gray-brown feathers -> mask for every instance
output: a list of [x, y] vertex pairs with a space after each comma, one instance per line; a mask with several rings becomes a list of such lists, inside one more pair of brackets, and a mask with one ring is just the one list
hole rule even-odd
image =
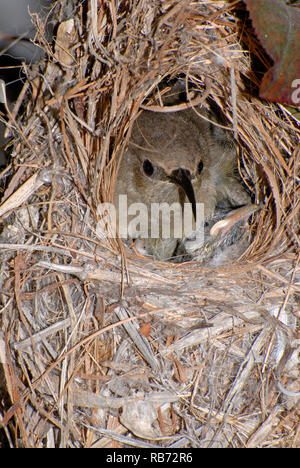
[[[191, 201], [186, 188], [171, 177], [180, 170], [185, 177], [189, 178], [193, 188], [196, 202], [204, 204], [204, 214], [206, 219], [214, 214], [217, 203], [225, 201], [231, 206], [238, 206], [249, 203], [249, 197], [244, 190], [236, 176], [237, 163], [235, 147], [230, 137], [224, 131], [198, 116], [193, 109], [172, 113], [159, 113], [148, 111], [143, 111], [135, 122], [128, 148], [122, 159], [115, 189], [115, 205], [118, 206], [118, 196], [125, 193], [128, 198], [128, 205], [138, 202], [142, 202], [150, 208], [151, 203], [182, 203]], [[157, 258], [163, 260], [169, 258], [174, 254], [178, 241], [171, 236], [170, 239], [146, 239], [145, 244], [146, 251]], [[199, 112], [207, 114], [202, 108]]]

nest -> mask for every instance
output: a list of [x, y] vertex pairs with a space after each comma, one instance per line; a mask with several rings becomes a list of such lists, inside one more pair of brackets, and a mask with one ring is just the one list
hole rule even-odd
[[[113, 447], [292, 447], [297, 445], [299, 414], [297, 410], [297, 294], [299, 290], [299, 123], [285, 107], [260, 100], [257, 96], [258, 79], [251, 64], [259, 63], [262, 70], [270, 62], [256, 41], [242, 4], [216, 1], [96, 1], [82, 2], [62, 0], [54, 5], [46, 20], [33, 16], [36, 27], [36, 43], [46, 51], [43, 63], [24, 68], [27, 78], [13, 110], [7, 109], [12, 162], [1, 174], [3, 193], [1, 209], [1, 324], [0, 345], [2, 384], [1, 416], [2, 438], [10, 446]], [[239, 261], [224, 268], [208, 268], [196, 262], [177, 264], [158, 262], [138, 254], [120, 240], [105, 238], [97, 228], [97, 205], [112, 200], [119, 158], [127, 145], [133, 123], [141, 107], [160, 105], [161, 88], [180, 75], [198, 91], [196, 97], [209, 95], [221, 109], [239, 145], [239, 170], [254, 200], [264, 206], [254, 217], [250, 225], [251, 244]], [[55, 40], [49, 44], [45, 32], [47, 23], [54, 22]]]

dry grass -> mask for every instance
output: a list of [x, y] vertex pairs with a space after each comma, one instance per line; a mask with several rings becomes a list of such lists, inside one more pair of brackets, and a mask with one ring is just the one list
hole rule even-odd
[[[76, 2], [71, 13], [66, 0], [60, 0], [47, 19], [59, 25], [54, 47], [45, 40], [45, 23], [35, 16], [37, 31], [36, 40], [46, 52], [44, 62], [26, 69], [27, 81], [13, 112], [8, 111], [8, 130], [12, 138], [12, 163], [1, 175], [5, 190], [0, 209], [3, 225], [1, 240], [1, 315], [0, 353], [2, 364], [3, 396], [1, 406], [2, 430], [10, 446], [187, 447], [295, 447], [299, 442], [299, 415], [296, 392], [298, 384], [296, 319], [299, 315], [299, 124], [286, 108], [256, 99], [257, 78], [252, 69], [251, 58], [268, 63], [249, 28], [241, 3], [211, 0], [200, 2], [156, 1], [136, 0], [131, 2], [103, 1]], [[167, 77], [179, 76], [186, 76], [203, 95], [206, 89], [221, 108], [239, 143], [241, 174], [257, 202], [264, 205], [251, 224], [252, 242], [240, 261], [228, 268], [208, 269], [194, 262], [176, 265], [155, 262], [138, 254], [119, 241], [100, 238], [97, 232], [97, 203], [112, 199], [119, 156], [127, 144], [132, 125], [142, 105], [159, 105], [159, 84]]]

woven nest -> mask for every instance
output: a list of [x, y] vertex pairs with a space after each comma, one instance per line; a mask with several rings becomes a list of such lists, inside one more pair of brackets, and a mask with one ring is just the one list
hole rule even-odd
[[[257, 99], [258, 82], [252, 63], [259, 64], [261, 70], [270, 63], [257, 42], [242, 6], [233, 8], [227, 1], [96, 1], [82, 2], [62, 0], [55, 4], [45, 21], [33, 16], [37, 31], [36, 43], [46, 51], [43, 63], [25, 68], [27, 80], [12, 112], [7, 109], [12, 161], [1, 175], [3, 189], [1, 251], [1, 398], [2, 439], [12, 446], [185, 447], [233, 447], [296, 446], [299, 434], [297, 404], [297, 294], [299, 290], [299, 124], [285, 107]], [[175, 264], [144, 258], [120, 240], [101, 238], [97, 229], [97, 204], [112, 200], [119, 159], [127, 144], [134, 121], [141, 105], [158, 105], [161, 86], [179, 76], [192, 83], [202, 97], [206, 92], [220, 107], [239, 144], [239, 171], [254, 201], [263, 205], [250, 224], [251, 244], [240, 260], [231, 266], [212, 269], [195, 262]], [[55, 40], [49, 44], [45, 32], [47, 22], [54, 24]]]

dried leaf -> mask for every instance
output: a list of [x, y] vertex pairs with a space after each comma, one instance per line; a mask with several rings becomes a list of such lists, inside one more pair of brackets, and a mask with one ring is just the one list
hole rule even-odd
[[293, 7], [286, 5], [283, 0], [245, 0], [255, 31], [262, 45], [274, 61], [274, 65], [264, 76], [260, 88], [260, 97], [272, 101], [289, 104], [295, 106], [300, 104], [300, 11]]
[[190, 381], [192, 377], [193, 373], [193, 369], [190, 367], [183, 366], [178, 360], [174, 358], [175, 369], [174, 370], [174, 376], [178, 382], [184, 383]]
[[149, 323], [145, 322], [143, 322], [140, 327], [139, 330], [139, 331], [143, 336], [147, 338], [147, 336], [148, 338], [151, 332], [151, 325]]

